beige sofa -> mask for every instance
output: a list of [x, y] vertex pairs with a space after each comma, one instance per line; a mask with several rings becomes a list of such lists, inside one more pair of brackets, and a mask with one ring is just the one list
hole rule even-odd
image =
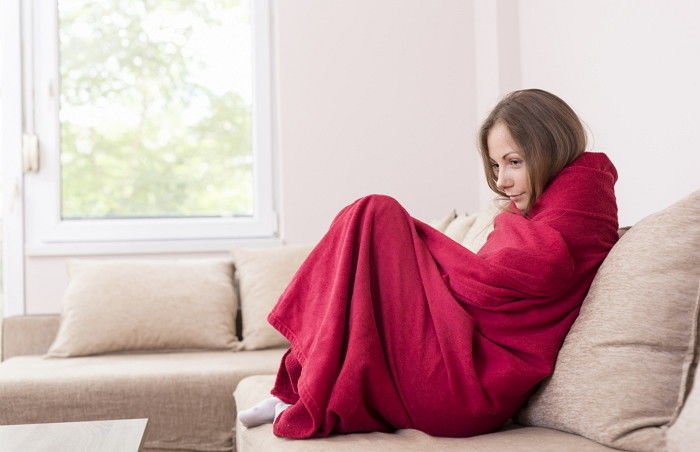
[[588, 451], [613, 450], [580, 436], [545, 428], [510, 425], [501, 432], [468, 439], [434, 438], [416, 430], [403, 430], [394, 434], [369, 433], [306, 441], [287, 440], [273, 436], [270, 424], [247, 430], [236, 421], [236, 409], [246, 409], [268, 396], [280, 359], [286, 348], [235, 352], [221, 352], [117, 354], [47, 360], [41, 357], [48, 349], [58, 329], [60, 319], [58, 315], [8, 317], [4, 322], [3, 361], [0, 365], [0, 424], [10, 424], [146, 417], [150, 420], [144, 450], [255, 451], [363, 451], [488, 450], [551, 451], [574, 450]]
[[29, 315], [5, 318], [3, 326], [3, 360], [0, 364], [0, 425], [11, 424], [130, 418], [149, 418], [149, 423], [144, 444], [145, 450], [173, 450], [228, 451], [234, 449], [236, 406], [231, 393], [241, 380], [248, 376], [274, 374], [285, 348], [234, 352], [214, 351], [138, 353], [116, 353], [92, 356], [52, 359], [43, 358], [57, 333], [60, 321], [60, 315]]
[[[531, 403], [499, 432], [470, 438], [435, 438], [416, 430], [400, 430], [394, 433], [362, 433], [307, 440], [290, 440], [273, 436], [271, 423], [246, 430], [236, 419], [236, 409], [246, 409], [268, 396], [281, 358], [287, 347], [243, 351], [127, 352], [58, 359], [43, 358], [59, 329], [60, 315], [32, 315], [6, 318], [3, 325], [2, 358], [0, 365], [0, 424], [10, 424], [146, 417], [150, 420], [144, 450], [253, 451], [423, 451], [427, 450], [464, 451], [565, 451], [628, 450], [700, 450], [700, 384], [693, 384], [698, 360], [698, 309], [700, 294], [682, 293], [682, 305], [676, 306], [673, 316], [660, 308], [656, 324], [660, 336], [672, 336], [686, 346], [669, 345], [666, 349], [651, 339], [640, 340], [645, 359], [640, 370], [629, 371], [638, 360], [632, 351], [626, 354], [635, 357], [626, 369], [621, 368], [620, 348], [636, 340], [620, 336], [639, 326], [640, 331], [655, 330], [648, 317], [634, 320], [614, 299], [619, 295], [611, 285], [619, 272], [627, 285], [632, 279], [629, 273], [645, 267], [644, 259], [657, 265], [668, 265], [668, 274], [681, 271], [654, 257], [653, 245], [663, 247], [664, 240], [674, 245], [667, 259], [675, 259], [680, 249], [686, 256], [682, 267], [695, 279], [700, 243], [698, 207], [700, 192], [696, 192], [667, 214], [663, 213], [638, 228], [636, 224], [621, 240], [605, 262], [560, 353], [553, 378], [531, 398]], [[668, 372], [669, 392], [645, 394], [645, 370], [678, 351], [679, 358], [654, 374]], [[459, 218], [453, 213], [436, 227], [450, 231], [448, 223], [479, 224], [479, 218]], [[682, 322], [688, 333], [681, 337], [670, 328], [672, 322]], [[641, 282], [637, 287], [621, 287], [627, 292], [650, 292]], [[698, 283], [683, 276], [679, 282], [686, 288]], [[636, 247], [639, 255], [623, 254], [624, 247]], [[663, 271], [652, 268], [653, 278], [664, 278]], [[660, 293], [678, 291], [672, 286], [657, 288]], [[613, 354], [605, 358], [600, 353], [610, 345]], [[600, 304], [606, 305], [600, 327]], [[688, 234], [692, 236], [687, 243], [678, 242]], [[238, 337], [243, 332], [239, 314]], [[599, 329], [591, 335], [592, 323]], [[586, 390], [586, 398], [576, 395]]]

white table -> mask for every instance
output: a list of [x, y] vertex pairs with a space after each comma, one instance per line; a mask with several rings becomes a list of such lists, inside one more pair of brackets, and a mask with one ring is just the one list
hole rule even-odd
[[81, 451], [122, 452], [135, 452], [141, 449], [147, 425], [149, 419], [124, 419], [118, 420], [30, 424], [12, 425], [0, 425], [0, 452], [24, 452], [28, 451], [37, 452], [77, 452]]

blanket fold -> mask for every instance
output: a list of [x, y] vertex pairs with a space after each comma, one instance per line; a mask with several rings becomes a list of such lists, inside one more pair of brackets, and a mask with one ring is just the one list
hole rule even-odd
[[266, 319], [290, 341], [291, 347], [282, 359], [272, 394], [293, 405], [282, 412], [273, 425], [274, 435], [291, 438], [313, 438], [334, 434], [415, 428], [435, 436], [466, 437], [498, 430], [520, 407], [542, 379], [550, 375], [565, 336], [574, 321], [598, 267], [617, 240], [617, 210], [614, 187], [618, 174], [606, 154], [585, 152], [565, 168], [550, 182], [527, 218], [507, 211], [497, 215], [485, 245], [475, 254], [427, 224], [410, 216], [400, 203], [388, 195], [365, 195], [342, 209], [333, 220], [329, 229], [305, 260]]

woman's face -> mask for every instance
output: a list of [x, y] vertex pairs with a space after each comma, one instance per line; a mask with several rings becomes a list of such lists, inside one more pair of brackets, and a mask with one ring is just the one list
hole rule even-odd
[[506, 126], [501, 122], [496, 122], [489, 132], [487, 139], [491, 166], [496, 182], [497, 187], [506, 194], [519, 210], [524, 210], [528, 203], [530, 196], [529, 177], [525, 160], [522, 152], [512, 138]]

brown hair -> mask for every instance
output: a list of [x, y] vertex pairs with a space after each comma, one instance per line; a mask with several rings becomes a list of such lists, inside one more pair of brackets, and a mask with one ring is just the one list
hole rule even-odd
[[528, 170], [531, 197], [523, 213], [527, 214], [553, 177], [585, 151], [586, 145], [586, 133], [580, 120], [574, 111], [560, 97], [540, 89], [524, 89], [509, 93], [497, 104], [480, 127], [479, 136], [479, 146], [488, 185], [492, 191], [502, 196], [501, 200], [508, 199], [506, 194], [498, 189], [491, 166], [488, 145], [488, 135], [492, 127], [498, 122], [503, 123], [522, 152]]

